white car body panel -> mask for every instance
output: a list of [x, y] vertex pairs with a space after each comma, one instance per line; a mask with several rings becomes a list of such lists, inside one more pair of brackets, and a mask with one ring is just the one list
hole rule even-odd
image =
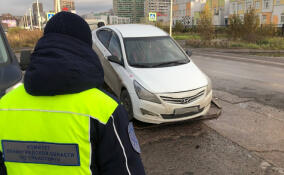
[[140, 83], [142, 83], [144, 87], [148, 90], [153, 93], [162, 93], [179, 92], [188, 91], [192, 89], [196, 89], [207, 85], [207, 80], [203, 73], [197, 68], [193, 62], [190, 62], [187, 64], [177, 66], [157, 68], [143, 68], [145, 69], [137, 68], [131, 68], [133, 73]]
[[[186, 64], [176, 66], [155, 68], [137, 68], [129, 66], [127, 62], [123, 39], [125, 37], [146, 37], [169, 36], [165, 32], [160, 29], [150, 25], [130, 24], [132, 25], [119, 25], [107, 26], [97, 29], [92, 32], [94, 45], [93, 48], [98, 54], [102, 63], [105, 73], [105, 81], [119, 98], [121, 91], [124, 87], [128, 92], [132, 102], [134, 118], [144, 122], [160, 124], [160, 123], [181, 121], [205, 115], [209, 110], [212, 97], [212, 91], [207, 92], [208, 81], [206, 75], [191, 61]], [[96, 32], [102, 29], [106, 29], [111, 30], [117, 34], [119, 38], [124, 62], [124, 66], [116, 63], [110, 62], [107, 59], [111, 54], [98, 39]], [[139, 99], [135, 91], [133, 83], [134, 79], [146, 89], [157, 96], [161, 103], [159, 104]], [[203, 110], [196, 114], [169, 119], [164, 119], [162, 115], [170, 115], [174, 113], [176, 109], [192, 107], [196, 106]], [[161, 96], [176, 98], [190, 97], [198, 92], [203, 90], [204, 94], [191, 103], [183, 104], [174, 104], [164, 101]], [[141, 108], [151, 112], [155, 114], [155, 116], [142, 114]]]
[[158, 28], [151, 25], [137, 24], [133, 24], [129, 25], [114, 25], [108, 26], [106, 27], [119, 32], [123, 38], [141, 37], [151, 37], [164, 36], [168, 36], [168, 34], [162, 30]]

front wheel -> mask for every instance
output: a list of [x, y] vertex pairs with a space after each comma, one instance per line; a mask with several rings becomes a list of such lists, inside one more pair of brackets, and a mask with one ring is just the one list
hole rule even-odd
[[123, 90], [121, 93], [120, 99], [122, 104], [126, 110], [128, 114], [129, 121], [133, 120], [133, 110], [132, 103], [130, 97], [130, 96], [127, 90]]

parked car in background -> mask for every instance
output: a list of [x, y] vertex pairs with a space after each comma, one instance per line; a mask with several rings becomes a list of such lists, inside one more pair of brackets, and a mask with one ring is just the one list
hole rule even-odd
[[129, 24], [125, 25], [121, 25], [105, 26], [97, 29], [92, 32], [94, 45], [93, 48], [98, 54], [104, 69], [105, 75], [105, 82], [120, 99], [129, 114], [130, 119], [134, 118], [144, 122], [154, 123], [158, 124], [160, 123], [180, 121], [194, 118], [206, 114], [210, 107], [212, 96], [211, 80], [190, 60], [191, 52], [189, 51], [185, 52], [167, 33], [160, 29], [151, 25]]
[[18, 64], [18, 61], [15, 55], [9, 45], [2, 27], [0, 24], [0, 98], [7, 92], [13, 88], [21, 79], [22, 75], [22, 73]]

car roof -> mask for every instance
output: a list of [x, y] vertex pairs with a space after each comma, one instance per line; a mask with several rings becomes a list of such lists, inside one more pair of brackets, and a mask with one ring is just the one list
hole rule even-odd
[[138, 24], [121, 24], [117, 25], [109, 25], [104, 28], [109, 28], [115, 31], [119, 31], [123, 38], [140, 37], [155, 37], [164, 36], [168, 36], [168, 34], [166, 32], [159, 28], [152, 25]]

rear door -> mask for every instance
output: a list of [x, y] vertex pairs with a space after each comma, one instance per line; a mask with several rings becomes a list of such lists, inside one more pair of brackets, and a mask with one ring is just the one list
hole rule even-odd
[[[121, 61], [123, 65], [123, 59], [122, 55], [121, 46], [118, 36], [113, 31], [106, 29], [101, 29], [96, 32], [97, 37], [99, 41], [99, 42], [96, 43], [97, 49], [94, 45], [94, 50], [98, 53], [104, 70], [105, 76], [105, 81], [106, 83], [119, 98], [120, 94], [120, 93], [122, 85], [121, 80], [118, 74], [115, 70], [114, 68], [116, 67], [123, 66], [116, 63], [112, 63], [108, 61], [107, 57], [112, 55], [117, 56]], [[100, 51], [100, 53], [97, 52]]]

